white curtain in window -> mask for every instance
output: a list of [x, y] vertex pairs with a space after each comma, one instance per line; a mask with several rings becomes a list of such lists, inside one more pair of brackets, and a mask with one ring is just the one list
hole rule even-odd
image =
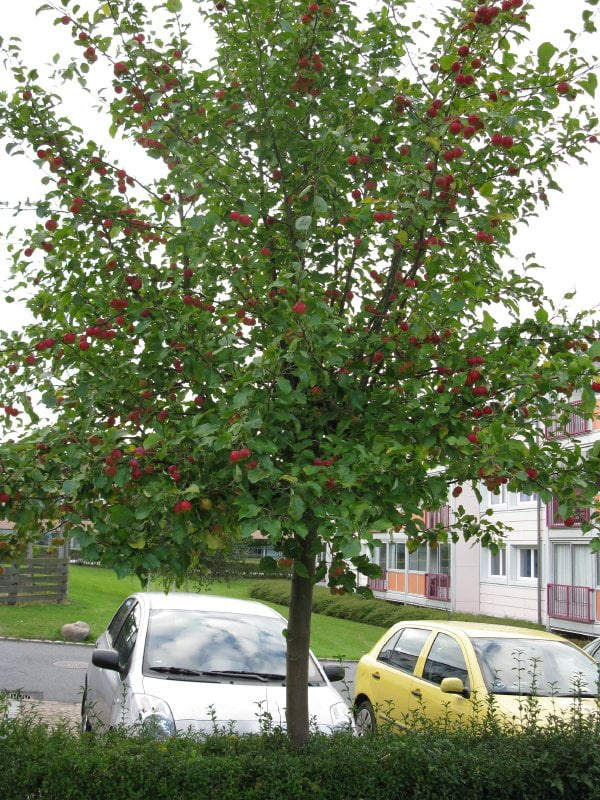
[[571, 557], [569, 544], [554, 544], [553, 551], [554, 575], [554, 582], [558, 584], [571, 584]]
[[586, 586], [591, 585], [591, 577], [590, 573], [591, 561], [589, 546], [584, 544], [575, 544], [572, 546], [573, 568], [573, 584], [579, 586]]

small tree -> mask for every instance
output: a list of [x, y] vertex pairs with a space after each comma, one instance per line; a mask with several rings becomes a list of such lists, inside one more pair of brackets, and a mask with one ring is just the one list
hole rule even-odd
[[[19, 42], [3, 43], [18, 89], [1, 97], [0, 118], [14, 152], [33, 157], [44, 175], [45, 195], [35, 204], [38, 220], [13, 250], [15, 289], [25, 289], [37, 323], [2, 337], [0, 384], [10, 438], [2, 444], [1, 508], [26, 540], [41, 519], [61, 517], [79, 539], [85, 556], [114, 566], [118, 573], [157, 574], [178, 584], [203, 557], [258, 529], [294, 564], [288, 635], [287, 728], [297, 747], [308, 737], [307, 674], [312, 588], [329, 569], [319, 554], [330, 550], [329, 584], [335, 592], [355, 588], [346, 561], [370, 575], [378, 571], [360, 552], [374, 530], [403, 529], [413, 546], [445, 534], [424, 528], [422, 510], [438, 508], [468, 480], [559, 497], [561, 514], [594, 501], [599, 449], [564, 448], [539, 436], [540, 426], [568, 413], [571, 393], [581, 391], [581, 414], [592, 416], [600, 384], [594, 373], [600, 350], [594, 327], [581, 315], [570, 322], [545, 297], [528, 264], [509, 272], [500, 267], [518, 223], [535, 214], [559, 162], [583, 158], [598, 124], [586, 102], [598, 83], [590, 63], [549, 43], [525, 53], [528, 3], [518, 0], [477, 7], [459, 1], [438, 16], [419, 49], [420, 19], [408, 23], [406, 0], [384, 0], [361, 21], [346, 2], [274, 0], [158, 2], [152, 12], [141, 2], [110, 0], [63, 8], [46, 5], [61, 33], [70, 33], [75, 55], [58, 59], [58, 79], [100, 86], [98, 105], [114, 139], [134, 142], [147, 156], [147, 167], [136, 176], [58, 111], [34, 70], [19, 61]], [[183, 11], [208, 20], [218, 39], [212, 66], [200, 66]], [[480, 523], [460, 507], [453, 537], [464, 534], [492, 547], [500, 530], [485, 517]], [[29, 397], [37, 391], [39, 402], [51, 421], [40, 421]]]

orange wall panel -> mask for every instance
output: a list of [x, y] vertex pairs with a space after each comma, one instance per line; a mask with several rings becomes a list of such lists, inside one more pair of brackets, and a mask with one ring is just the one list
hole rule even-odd
[[419, 574], [409, 573], [408, 578], [408, 592], [412, 594], [425, 596], [425, 574]]

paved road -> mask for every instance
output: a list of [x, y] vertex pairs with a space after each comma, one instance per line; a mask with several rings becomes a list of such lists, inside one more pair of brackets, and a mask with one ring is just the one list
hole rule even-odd
[[[79, 703], [86, 669], [90, 661], [93, 648], [89, 646], [33, 641], [24, 641], [0, 639], [0, 690], [15, 691], [20, 690], [23, 695], [28, 695], [37, 700], [56, 701], [63, 703]], [[346, 680], [334, 684], [347, 702], [351, 704], [356, 662], [343, 662], [346, 672]]]
[[14, 691], [19, 690], [25, 695], [30, 695], [35, 699], [68, 703], [78, 703], [81, 698], [81, 691], [87, 666], [91, 659], [92, 647], [80, 645], [0, 639], [0, 690]]

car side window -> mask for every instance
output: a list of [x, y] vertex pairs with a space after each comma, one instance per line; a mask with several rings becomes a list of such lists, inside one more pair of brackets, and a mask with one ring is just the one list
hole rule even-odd
[[400, 632], [393, 635], [383, 646], [376, 659], [385, 663], [390, 663], [392, 654], [395, 646], [402, 632]]
[[431, 630], [419, 628], [403, 628], [391, 654], [389, 663], [394, 667], [406, 672], [413, 673], [419, 656], [425, 643], [431, 634]]
[[114, 644], [114, 649], [117, 650], [119, 657], [119, 665], [122, 670], [126, 668], [136, 642], [139, 627], [140, 617], [140, 612], [139, 605], [136, 603], [125, 619], [118, 634]]
[[439, 633], [434, 640], [424, 665], [422, 678], [440, 686], [443, 679], [454, 677], [462, 680], [465, 688], [469, 688], [468, 670], [465, 659], [459, 644], [453, 637], [443, 633]]
[[135, 598], [127, 598], [115, 614], [108, 626], [107, 631], [110, 645], [114, 648], [116, 640], [122, 625], [127, 615], [130, 611], [135, 602]]

